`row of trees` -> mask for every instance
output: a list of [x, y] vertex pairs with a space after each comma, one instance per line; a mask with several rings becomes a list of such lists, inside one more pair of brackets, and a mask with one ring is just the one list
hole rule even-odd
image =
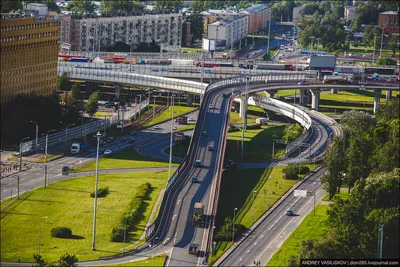
[[[342, 121], [344, 132], [344, 137], [340, 139], [335, 139], [333, 145], [328, 149], [325, 161], [328, 174], [322, 177], [321, 182], [334, 203], [329, 210], [327, 223], [331, 229], [321, 240], [302, 240], [298, 255], [290, 260], [290, 266], [298, 266], [300, 259], [311, 258], [351, 258], [356, 259], [377, 258], [379, 251], [377, 246], [380, 229], [384, 230], [383, 249], [383, 258], [399, 259], [399, 184], [400, 180], [399, 157], [399, 98], [397, 97], [380, 108], [374, 116], [358, 111], [351, 111], [344, 114]], [[346, 201], [334, 196], [342, 186], [347, 186], [349, 190], [349, 197]]]
[[77, 266], [78, 258], [73, 254], [66, 253], [59, 257], [58, 262], [46, 262], [41, 255], [37, 254], [34, 254], [34, 262], [33, 267], [73, 267]]

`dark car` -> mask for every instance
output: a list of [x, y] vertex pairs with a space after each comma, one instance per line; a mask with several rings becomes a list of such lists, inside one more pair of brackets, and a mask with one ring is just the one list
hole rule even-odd
[[133, 138], [129, 138], [128, 141], [128, 143], [134, 143], [135, 140]]
[[213, 149], [214, 151], [213, 146], [208, 146], [208, 149], [209, 151], [213, 151]]
[[235, 168], [237, 167], [237, 163], [232, 160], [229, 160], [225, 163], [224, 168]]
[[286, 211], [286, 215], [289, 216], [293, 216], [294, 213], [293, 212], [291, 209], [289, 209]]
[[121, 137], [120, 142], [126, 142], [127, 140], [127, 138], [125, 137]]
[[114, 139], [113, 137], [109, 137], [106, 139], [106, 143], [111, 143], [115, 140]]
[[69, 166], [63, 166], [62, 169], [62, 175], [68, 175], [70, 170]]
[[132, 135], [136, 135], [136, 132], [134, 131], [132, 131], [128, 134]]
[[104, 154], [105, 150], [106, 149], [99, 149], [99, 154]]
[[203, 131], [201, 135], [204, 136], [208, 136], [208, 135], [207, 131]]

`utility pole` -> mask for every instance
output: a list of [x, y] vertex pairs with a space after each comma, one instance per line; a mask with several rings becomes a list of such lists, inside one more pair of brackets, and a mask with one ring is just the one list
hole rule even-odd
[[47, 183], [47, 162], [45, 166], [44, 182], [44, 186], [46, 189]]
[[381, 223], [379, 226], [378, 233], [379, 250], [379, 259], [382, 259], [383, 251], [383, 239], [384, 235], [383, 237], [384, 224]]

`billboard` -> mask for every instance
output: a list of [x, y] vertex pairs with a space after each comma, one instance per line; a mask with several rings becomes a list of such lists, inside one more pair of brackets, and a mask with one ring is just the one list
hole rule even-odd
[[336, 66], [336, 56], [324, 56], [312, 55], [310, 59], [310, 66], [309, 64], [310, 69], [314, 69], [318, 70], [325, 69], [334, 69]]
[[203, 39], [202, 49], [206, 51], [214, 51], [215, 49], [215, 40], [205, 39]]

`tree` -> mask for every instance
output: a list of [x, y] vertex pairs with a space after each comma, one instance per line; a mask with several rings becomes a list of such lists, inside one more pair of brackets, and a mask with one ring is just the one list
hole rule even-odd
[[77, 262], [78, 262], [78, 258], [74, 254], [64, 253], [60, 258], [57, 266], [62, 267], [75, 267]]
[[184, 0], [156, 0], [155, 10], [162, 11], [160, 10], [164, 10], [170, 12], [178, 12], [180, 11], [183, 4], [184, 4]]
[[34, 254], [34, 264], [31, 266], [36, 267], [44, 267], [46, 264], [44, 260], [41, 255], [37, 254]]
[[395, 59], [389, 58], [380, 58], [376, 61], [377, 65], [383, 66], [390, 65], [396, 65], [397, 61]]
[[80, 89], [80, 85], [78, 83], [74, 83], [71, 89], [71, 98], [69, 99], [71, 108], [76, 110], [77, 111], [83, 111], [83, 104], [82, 97]]
[[49, 10], [49, 11], [53, 11], [59, 13], [60, 13], [60, 10], [56, 3], [52, 0], [46, 0], [46, 4]]
[[362, 24], [369, 25], [375, 25], [377, 24], [378, 14], [381, 12], [385, 11], [384, 6], [374, 1], [370, 1], [366, 2], [358, 2], [360, 3], [356, 8], [356, 16], [354, 20], [353, 20], [351, 24], [351, 28], [356, 31], [360, 31], [361, 30], [361, 26]]
[[88, 101], [85, 106], [86, 112], [91, 116], [92, 116], [97, 112], [98, 108], [99, 95], [99, 91], [96, 91], [92, 93], [89, 98]]
[[393, 54], [395, 54], [397, 49], [398, 49], [399, 45], [398, 44], [400, 40], [399, 39], [399, 35], [392, 34], [389, 40], [389, 44], [390, 48], [391, 49]]
[[[382, 33], [382, 29], [378, 26], [369, 25], [365, 27], [364, 34], [364, 40], [366, 44], [370, 47], [374, 47], [376, 48], [380, 42], [381, 35]], [[376, 39], [379, 39], [377, 43]]]
[[57, 90], [68, 91], [70, 91], [72, 85], [69, 78], [69, 74], [68, 72], [64, 72], [62, 75], [57, 77]]
[[137, 12], [141, 12], [144, 8], [144, 7], [139, 1], [135, 0], [103, 0], [101, 4], [103, 11], [107, 13], [118, 12], [126, 12], [131, 13], [136, 11]]
[[68, 10], [82, 14], [89, 14], [93, 13], [96, 7], [92, 0], [71, 0], [73, 1], [69, 2], [66, 8]]

